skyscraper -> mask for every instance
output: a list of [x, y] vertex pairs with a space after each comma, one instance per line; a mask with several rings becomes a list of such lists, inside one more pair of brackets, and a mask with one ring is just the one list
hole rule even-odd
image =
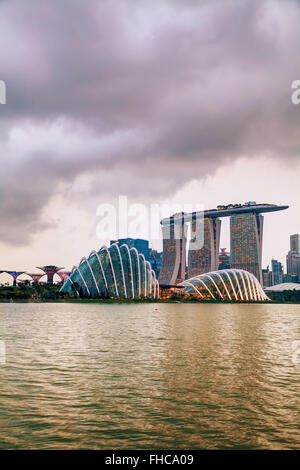
[[231, 268], [240, 269], [253, 273], [262, 285], [262, 245], [263, 223], [263, 216], [256, 212], [250, 212], [248, 213], [231, 215], [230, 222], [231, 249], [230, 262]]
[[300, 235], [298, 234], [294, 234], [290, 236], [290, 251], [294, 252], [299, 253], [300, 247]]
[[294, 234], [290, 236], [290, 250], [287, 255], [286, 258], [286, 262], [287, 276], [291, 278], [293, 278], [297, 280], [297, 282], [300, 282], [300, 251], [299, 253], [300, 247], [300, 235], [298, 234]]
[[273, 285], [272, 271], [269, 270], [269, 266], [268, 265], [266, 269], [262, 269], [263, 285], [263, 287], [269, 287]]
[[169, 218], [166, 222], [162, 221], [163, 245], [163, 254], [162, 265], [159, 276], [159, 281], [160, 285], [173, 285], [185, 279], [186, 273], [186, 240], [187, 226], [184, 221], [184, 218], [182, 214], [178, 214]]
[[156, 250], [150, 249], [149, 252], [149, 261], [153, 270], [155, 272], [157, 279], [159, 276], [160, 271], [162, 264], [162, 259], [163, 253]]
[[283, 281], [283, 268], [282, 263], [274, 259], [273, 258], [271, 262], [272, 266], [272, 285], [274, 285], [281, 284]]
[[289, 251], [286, 258], [287, 270], [287, 274], [290, 275], [295, 275], [299, 276], [300, 274], [300, 254], [296, 252]]
[[[188, 279], [203, 273], [218, 270], [219, 254], [219, 243], [221, 222], [220, 217], [231, 217], [231, 244], [230, 267], [247, 271], [253, 274], [262, 284], [262, 256], [263, 218], [262, 213], [280, 211], [288, 208], [288, 206], [269, 204], [258, 204], [254, 202], [247, 202], [243, 204], [218, 205], [216, 209], [176, 214], [161, 221], [163, 233], [163, 260], [159, 280], [160, 284], [173, 284], [186, 276], [185, 268], [186, 234], [187, 224], [191, 223], [191, 236], [188, 257]], [[179, 228], [184, 229], [182, 236], [175, 235]]]
[[193, 214], [191, 226], [191, 238], [188, 256], [188, 278], [191, 278], [200, 274], [217, 270], [219, 265], [219, 247], [220, 237], [221, 221], [217, 218], [204, 218], [204, 217], [196, 219], [196, 215]]
[[149, 241], [147, 240], [141, 239], [125, 238], [121, 238], [117, 240], [111, 240], [109, 245], [114, 245], [112, 244], [116, 243], [120, 246], [124, 244], [128, 246], [130, 248], [136, 248], [139, 253], [143, 254], [146, 260], [149, 260]]

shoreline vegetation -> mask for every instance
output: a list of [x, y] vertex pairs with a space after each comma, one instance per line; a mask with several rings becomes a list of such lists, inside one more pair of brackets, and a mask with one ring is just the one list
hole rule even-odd
[[268, 304], [272, 303], [277, 304], [300, 304], [300, 291], [289, 291], [277, 293], [273, 293], [271, 300], [263, 301], [244, 301], [228, 300], [200, 299], [193, 297], [190, 298], [175, 294], [166, 299], [130, 299], [120, 298], [116, 299], [108, 298], [91, 298], [70, 296], [64, 293], [59, 293], [61, 285], [54, 284], [20, 284], [16, 286], [0, 285], [0, 303], [46, 303], [50, 302], [63, 303], [95, 303], [118, 304], [156, 303], [190, 303], [213, 304], [217, 303], [224, 304]]

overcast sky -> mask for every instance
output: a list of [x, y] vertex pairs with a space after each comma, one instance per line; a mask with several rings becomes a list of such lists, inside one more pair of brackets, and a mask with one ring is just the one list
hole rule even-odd
[[[254, 201], [289, 204], [288, 211], [265, 215], [264, 265], [269, 264], [272, 256], [283, 262], [289, 247], [289, 234], [300, 232], [299, 199], [300, 106], [291, 104], [291, 82], [300, 78], [300, 0], [227, 0], [25, 0], [0, 0], [0, 77], [7, 85], [7, 105], [0, 105], [0, 269], [26, 269], [33, 273], [37, 265], [54, 264], [70, 268], [107, 240], [98, 240], [96, 233], [98, 204], [115, 203], [119, 195], [126, 195], [130, 202], [159, 203], [167, 201], [204, 204], [204, 208], [213, 208], [219, 203]], [[228, 222], [224, 221], [221, 245], [229, 249]], [[159, 242], [154, 240], [153, 245], [159, 248]]]

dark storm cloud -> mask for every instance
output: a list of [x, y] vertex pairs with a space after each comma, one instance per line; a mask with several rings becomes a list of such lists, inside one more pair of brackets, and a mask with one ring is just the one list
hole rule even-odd
[[[41, 215], [50, 198], [58, 191], [61, 183], [74, 181], [77, 176], [86, 172], [96, 175], [90, 190], [91, 195], [119, 190], [134, 195], [166, 195], [176, 187], [194, 177], [204, 177], [226, 162], [230, 162], [242, 155], [248, 157], [267, 155], [274, 159], [287, 159], [290, 165], [299, 157], [299, 108], [290, 104], [291, 82], [299, 76], [300, 5], [298, 1], [232, 1], [116, 0], [26, 0], [0, 1], [0, 78], [7, 82], [7, 105], [0, 107], [0, 148], [2, 160], [0, 179], [0, 239], [11, 243], [26, 242], [31, 233], [44, 229]], [[11, 236], [21, 230], [23, 237]]]

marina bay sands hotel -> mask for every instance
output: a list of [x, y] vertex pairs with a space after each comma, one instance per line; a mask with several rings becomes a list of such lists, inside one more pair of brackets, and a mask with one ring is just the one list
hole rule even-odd
[[[163, 257], [159, 280], [160, 285], [173, 285], [201, 274], [218, 270], [221, 221], [221, 217], [230, 217], [230, 263], [232, 269], [242, 269], [251, 273], [262, 283], [262, 267], [263, 213], [283, 210], [289, 207], [270, 204], [257, 204], [253, 202], [248, 202], [244, 204], [233, 204], [226, 206], [217, 206], [217, 208], [201, 212], [183, 213], [176, 214], [161, 221], [163, 236]], [[186, 263], [187, 231], [189, 223], [191, 232], [188, 253], [188, 263]]]

